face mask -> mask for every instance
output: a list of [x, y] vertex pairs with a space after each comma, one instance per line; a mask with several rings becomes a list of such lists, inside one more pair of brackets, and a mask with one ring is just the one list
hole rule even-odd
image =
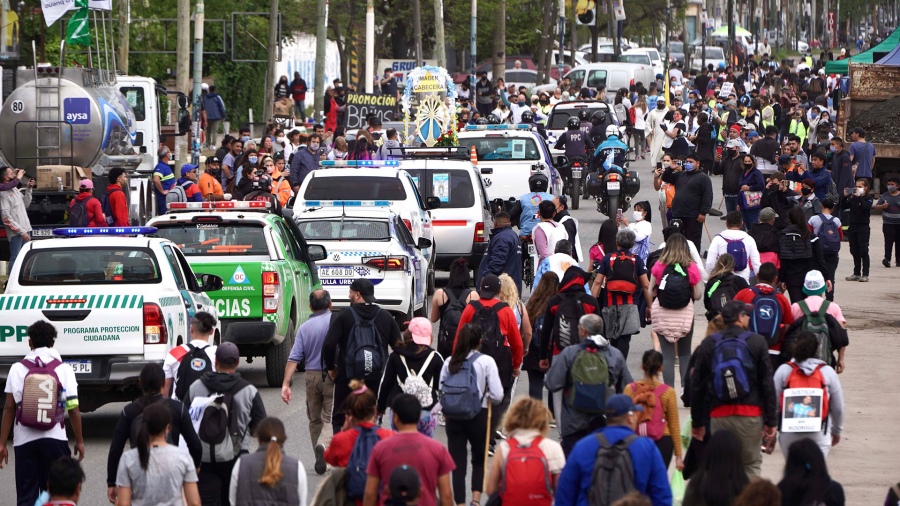
[[811, 118], [815, 119], [816, 117], [817, 119], [818, 115], [814, 113], [812, 115], [811, 113]]
[[721, 110], [723, 109], [723, 105], [721, 104], [717, 104], [716, 107], [717, 110]]
[[856, 195], [858, 196], [862, 196], [865, 189], [857, 187], [856, 190]]
[[887, 188], [888, 192], [896, 192], [898, 187], [895, 185], [887, 185]]
[[520, 106], [524, 106], [526, 103], [526, 101], [518, 101], [518, 105]]
[[310, 151], [316, 151], [319, 149], [320, 145], [319, 143], [310, 143], [309, 146]]
[[803, 188], [802, 187], [801, 192], [803, 195], [810, 195], [812, 192], [812, 190], [808, 188]]
[[258, 157], [256, 156], [250, 156], [249, 158], [248, 156], [248, 161], [252, 164], [256, 164], [258, 161]]
[[727, 152], [729, 155], [730, 156], [734, 156], [738, 151], [737, 149], [728, 149]]
[[692, 171], [694, 168], [694, 164], [689, 162], [685, 162], [683, 167], [685, 171]]
[[267, 166], [266, 169], [267, 174], [270, 174], [274, 173], [275, 167], [273, 166]]
[[835, 146], [830, 146], [829, 148], [830, 152], [835, 153], [837, 151]]
[[241, 138], [242, 142], [246, 143], [246, 142], [250, 141], [250, 137], [248, 136], [242, 136]]
[[753, 168], [754, 165], [751, 163], [744, 163], [743, 165], [744, 169], [749, 169]]
[[633, 218], [635, 222], [638, 222], [643, 220], [644, 218], [643, 213], [644, 212], [635, 210], [634, 212], [633, 210]]
[[278, 137], [276, 140], [276, 142], [283, 145], [285, 140], [285, 138], [283, 137]]

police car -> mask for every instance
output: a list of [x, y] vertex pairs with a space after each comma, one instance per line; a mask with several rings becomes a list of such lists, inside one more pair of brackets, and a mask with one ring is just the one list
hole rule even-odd
[[175, 242], [162, 238], [132, 237], [136, 234], [153, 234], [157, 229], [150, 227], [126, 227], [122, 228], [74, 228], [54, 230], [55, 238], [25, 243], [12, 270], [5, 295], [0, 296], [0, 382], [5, 382], [11, 366], [29, 352], [27, 327], [39, 320], [47, 320], [58, 332], [55, 347], [66, 362], [73, 366], [79, 385], [81, 411], [92, 411], [107, 403], [132, 400], [141, 393], [137, 383], [142, 368], [149, 363], [161, 363], [170, 349], [190, 339], [190, 321], [197, 310], [217, 315], [216, 306], [207, 294], [222, 288], [222, 279], [212, 274], [196, 274]]
[[378, 305], [395, 315], [399, 324], [408, 321], [415, 316], [427, 316], [427, 295], [428, 263], [421, 251], [431, 246], [430, 241], [424, 238], [414, 239], [400, 215], [390, 201], [321, 201], [305, 200], [302, 204], [304, 209], [294, 213], [294, 220], [304, 237], [328, 249], [328, 257], [316, 264], [323, 288], [329, 291], [334, 308], [350, 306], [348, 287], [356, 278], [368, 278], [373, 284]]
[[159, 229], [157, 234], [178, 244], [193, 269], [218, 275], [223, 281], [223, 288], [209, 293], [219, 314], [222, 327], [221, 340], [235, 343], [245, 357], [265, 356], [266, 360], [266, 378], [269, 386], [278, 388], [282, 383], [285, 366], [297, 327], [310, 317], [309, 294], [320, 287], [315, 262], [324, 258], [327, 251], [320, 245], [309, 245], [291, 220], [271, 211], [271, 203], [261, 201], [245, 202], [221, 201], [196, 203], [170, 203], [168, 214], [152, 219], [148, 224]]
[[421, 238], [427, 239], [429, 245], [421, 250], [428, 263], [428, 285], [429, 293], [433, 292], [434, 281], [435, 243], [431, 211], [441, 206], [441, 199], [433, 196], [423, 198], [419, 193], [416, 182], [401, 166], [397, 160], [362, 160], [360, 161], [321, 161], [319, 170], [314, 170], [305, 178], [295, 200], [294, 209], [295, 214], [308, 209], [307, 201], [360, 202], [389, 201], [391, 209], [398, 214], [417, 244]]
[[551, 184], [549, 192], [555, 195], [562, 194], [562, 180], [553, 165], [549, 149], [542, 137], [527, 124], [518, 125], [468, 125], [465, 130], [458, 134], [460, 145], [468, 149], [475, 147], [479, 169], [490, 200], [504, 201], [504, 207], [509, 208], [522, 195], [529, 192], [528, 179], [533, 173], [540, 172], [547, 176]]

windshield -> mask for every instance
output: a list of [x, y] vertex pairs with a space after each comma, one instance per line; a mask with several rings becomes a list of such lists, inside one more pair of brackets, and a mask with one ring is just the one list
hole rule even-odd
[[630, 63], [645, 64], [649, 65], [651, 63], [649, 55], [644, 54], [631, 54], [627, 55], [621, 55], [621, 62]]
[[[711, 59], [715, 60], [724, 59], [724, 52], [722, 48], [715, 46], [706, 46], [706, 59]], [[697, 48], [694, 54], [695, 58], [702, 58], [702, 48]]]
[[513, 137], [507, 137], [503, 134], [488, 134], [488, 137], [478, 138], [467, 137], [459, 139], [460, 145], [470, 149], [472, 145], [476, 147], [478, 160], [539, 160], [541, 156], [537, 145], [533, 138]]
[[350, 241], [358, 240], [373, 241], [390, 241], [390, 235], [388, 223], [383, 221], [372, 221], [353, 219], [330, 219], [328, 220], [303, 221], [298, 224], [303, 236], [308, 240], [327, 240]]
[[441, 201], [440, 209], [455, 208], [472, 208], [475, 204], [475, 193], [472, 183], [472, 178], [468, 171], [455, 169], [414, 169], [406, 168], [407, 172], [411, 175], [417, 186], [421, 195], [438, 197]]
[[[343, 177], [310, 177], [303, 199], [308, 200], [383, 200], [404, 201], [408, 196], [399, 178], [393, 177], [363, 176]], [[341, 169], [345, 170], [357, 170], [361, 172], [367, 169]]]
[[47, 285], [62, 284], [95, 285], [122, 283], [157, 283], [161, 281], [160, 270], [154, 255], [150, 249], [84, 248], [63, 248], [59, 249], [41, 249], [31, 250], [25, 258], [20, 275], [20, 285]]
[[[672, 52], [679, 53], [683, 52], [683, 43], [677, 42], [670, 42], [669, 45], [669, 52], [672, 53]], [[664, 52], [664, 47], [659, 51]]]
[[215, 223], [159, 223], [157, 235], [175, 242], [186, 256], [196, 256], [209, 255], [218, 256], [241, 255], [269, 255], [263, 224]]
[[600, 111], [608, 112], [608, 109], [604, 107], [587, 107], [583, 108], [553, 108], [549, 117], [547, 129], [554, 130], [563, 130], [567, 128], [567, 122], [569, 118], [575, 116], [576, 118], [581, 110], [587, 109], [589, 113], [588, 117], [592, 116], [595, 111]]

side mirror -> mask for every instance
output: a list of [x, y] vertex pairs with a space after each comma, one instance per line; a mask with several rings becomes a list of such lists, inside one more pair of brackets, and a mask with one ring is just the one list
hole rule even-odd
[[325, 247], [321, 245], [307, 245], [307, 255], [311, 261], [318, 261], [323, 260], [327, 257], [327, 253]]
[[561, 155], [556, 157], [556, 166], [559, 167], [564, 167], [568, 165], [568, 159], [565, 155]]
[[423, 249], [430, 248], [432, 245], [432, 241], [426, 238], [422, 237], [418, 239], [417, 248], [417, 249]]
[[425, 198], [425, 206], [426, 210], [438, 209], [441, 205], [441, 201], [439, 197], [434, 196], [430, 196]]
[[187, 95], [182, 93], [178, 93], [176, 101], [179, 108], [180, 109], [187, 109], [189, 106], [189, 99]]
[[223, 281], [221, 277], [211, 274], [200, 274], [198, 279], [201, 286], [201, 290], [204, 292], [211, 292], [221, 290], [223, 287]]

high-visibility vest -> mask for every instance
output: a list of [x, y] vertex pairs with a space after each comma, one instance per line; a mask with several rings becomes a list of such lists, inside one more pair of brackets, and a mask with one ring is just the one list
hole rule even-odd
[[789, 133], [796, 135], [801, 138], [801, 145], [804, 144], [807, 137], [808, 129], [804, 124], [802, 120], [791, 120], [789, 129]]

